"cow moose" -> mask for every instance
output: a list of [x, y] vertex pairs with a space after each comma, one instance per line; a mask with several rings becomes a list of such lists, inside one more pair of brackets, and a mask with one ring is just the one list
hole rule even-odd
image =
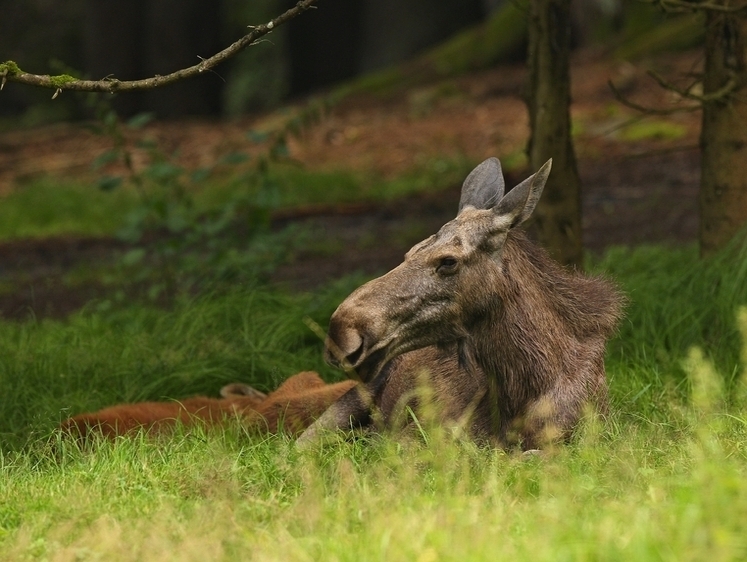
[[318, 440], [324, 431], [370, 424], [375, 411], [387, 426], [398, 416], [395, 407], [401, 408], [425, 374], [444, 422], [460, 421], [472, 438], [507, 448], [535, 449], [570, 436], [588, 404], [607, 412], [607, 387], [604, 365], [605, 344], [621, 318], [624, 298], [610, 282], [561, 267], [517, 228], [531, 216], [551, 170], [551, 161], [507, 193], [499, 160], [492, 157], [473, 169], [463, 184], [457, 217], [442, 227], [438, 233], [415, 245], [406, 255], [403, 263], [388, 273], [361, 286], [339, 305], [331, 318], [325, 345], [327, 362], [355, 370], [365, 384], [350, 389], [299, 437], [298, 446], [307, 447]]
[[85, 441], [96, 435], [111, 438], [141, 430], [154, 434], [172, 431], [177, 424], [188, 426], [200, 424], [207, 426], [218, 425], [231, 418], [238, 418], [250, 429], [258, 432], [273, 433], [284, 432], [296, 435], [306, 428], [332, 404], [353, 387], [356, 383], [350, 380], [332, 384], [325, 383], [316, 372], [308, 371], [291, 376], [273, 392], [267, 395], [247, 385], [235, 382], [220, 389], [222, 398], [194, 397], [181, 401], [159, 402], [146, 402], [116, 405], [96, 412], [80, 414], [67, 419], [60, 424], [61, 434]]

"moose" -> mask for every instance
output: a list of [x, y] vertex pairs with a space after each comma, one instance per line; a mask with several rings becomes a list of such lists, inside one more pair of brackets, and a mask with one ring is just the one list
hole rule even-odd
[[406, 255], [403, 263], [388, 273], [361, 286], [342, 302], [331, 318], [325, 344], [326, 360], [361, 379], [326, 385], [315, 372], [295, 374], [268, 396], [240, 384], [224, 386], [222, 399], [194, 398], [183, 402], [122, 405], [68, 419], [61, 426], [67, 433], [86, 437], [92, 430], [112, 437], [140, 427], [157, 431], [172, 427], [177, 422], [214, 424], [236, 415], [261, 431], [301, 433], [297, 446], [307, 449], [329, 431], [362, 427], [403, 428], [432, 404], [436, 422], [461, 430], [476, 441], [505, 448], [535, 449], [570, 437], [588, 404], [601, 413], [607, 412], [607, 388], [604, 365], [605, 344], [621, 318], [624, 299], [611, 282], [563, 268], [517, 228], [531, 216], [550, 173], [551, 161], [507, 193], [499, 160], [492, 157], [475, 168], [464, 181], [457, 217], [442, 227], [438, 233], [415, 245]]
[[569, 437], [589, 404], [602, 414], [608, 409], [604, 359], [605, 344], [621, 318], [624, 298], [610, 282], [563, 268], [517, 228], [531, 216], [550, 173], [551, 161], [507, 193], [499, 160], [492, 157], [473, 169], [463, 184], [458, 214], [434, 235], [415, 245], [406, 255], [403, 263], [388, 273], [361, 286], [339, 305], [331, 318], [325, 344], [327, 362], [356, 371], [364, 383], [349, 390], [299, 437], [299, 446], [306, 447], [318, 440], [324, 431], [370, 424], [375, 411], [385, 425], [402, 418], [397, 412], [425, 375], [434, 402], [441, 407], [441, 420], [448, 423], [459, 422], [474, 439], [506, 448], [536, 449]]
[[179, 401], [161, 402], [143, 402], [131, 404], [119, 404], [96, 412], [80, 414], [63, 421], [60, 426], [63, 435], [86, 441], [96, 436], [111, 438], [143, 430], [151, 434], [162, 434], [173, 430], [176, 425], [191, 426], [199, 424], [206, 426], [218, 425], [231, 418], [238, 418], [250, 429], [256, 432], [297, 434], [304, 430], [332, 404], [354, 386], [357, 382], [348, 380], [332, 384], [326, 384], [316, 372], [306, 371], [291, 376], [269, 395], [241, 383], [228, 384], [221, 389], [221, 399], [198, 396]]

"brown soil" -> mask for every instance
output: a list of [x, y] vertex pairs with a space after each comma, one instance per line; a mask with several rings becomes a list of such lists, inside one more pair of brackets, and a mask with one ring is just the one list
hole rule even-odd
[[[583, 185], [584, 233], [586, 246], [597, 253], [609, 245], [654, 242], [689, 242], [696, 239], [699, 172], [698, 136], [700, 113], [686, 112], [640, 121], [638, 114], [616, 102], [606, 82], [612, 79], [627, 96], [646, 106], [671, 107], [676, 100], [644, 75], [647, 67], [671, 77], [682, 76], [700, 66], [698, 52], [662, 56], [638, 67], [610, 61], [597, 52], [577, 53], [572, 68], [574, 85], [572, 114], [579, 129], [575, 139]], [[526, 110], [520, 96], [526, 73], [521, 66], [502, 67], [437, 84], [419, 87], [384, 98], [359, 95], [332, 109], [289, 142], [290, 157], [312, 170], [355, 169], [390, 177], [429, 165], [441, 158], [461, 158], [478, 161], [489, 156], [514, 157], [522, 152], [528, 136]], [[455, 215], [459, 186], [444, 193], [426, 194], [387, 204], [338, 207], [278, 215], [273, 222], [275, 229], [299, 220], [323, 239], [334, 240], [339, 251], [303, 253], [279, 268], [272, 279], [295, 289], [311, 289], [329, 280], [354, 271], [374, 273], [396, 265], [408, 247]], [[54, 238], [0, 243], [0, 282], [15, 289], [0, 294], [0, 314], [5, 317], [62, 316], [107, 293], [106, 287], [63, 283], [64, 276], [72, 270], [111, 260], [124, 246], [113, 239]], [[8, 193], [36, 176], [89, 178], [91, 160], [111, 147], [107, 140], [74, 123], [0, 134], [0, 193]], [[195, 167], [211, 165], [232, 152], [252, 153], [266, 149], [247, 137], [247, 132], [273, 130], [293, 109], [231, 122], [158, 122], [130, 135], [156, 139], [166, 153], [178, 152], [183, 166]], [[519, 180], [528, 170], [509, 173], [509, 183]], [[145, 163], [146, 153], [136, 153], [135, 166]]]

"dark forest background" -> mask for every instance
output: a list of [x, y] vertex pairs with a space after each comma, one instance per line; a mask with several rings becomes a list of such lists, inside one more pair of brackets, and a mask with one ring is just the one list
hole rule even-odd
[[[147, 92], [130, 93], [112, 99], [114, 108], [122, 116], [151, 111], [159, 118], [191, 116], [230, 116], [264, 110], [346, 79], [400, 62], [470, 26], [477, 25], [506, 5], [498, 0], [324, 0], [314, 9], [276, 30], [260, 43], [202, 78]], [[198, 57], [208, 57], [245, 34], [249, 25], [263, 23], [295, 4], [292, 0], [33, 0], [0, 0], [0, 51], [2, 60], [15, 60], [23, 70], [35, 73], [64, 74], [93, 79], [113, 76], [126, 81], [166, 73], [197, 63]], [[13, 88], [3, 93], [0, 117], [24, 115], [24, 124], [30, 125], [56, 120], [91, 116], [82, 96], [68, 96], [54, 104], [48, 104], [48, 92]], [[574, 9], [574, 33], [576, 42], [591, 34], [590, 27], [619, 20], [622, 5], [614, 0], [581, 0]]]

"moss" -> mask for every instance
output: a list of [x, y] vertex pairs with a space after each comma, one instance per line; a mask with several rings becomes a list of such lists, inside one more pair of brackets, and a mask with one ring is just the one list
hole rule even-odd
[[67, 83], [73, 82], [77, 80], [76, 78], [67, 74], [60, 74], [62, 75], [50, 76], [50, 81], [52, 85], [58, 88], [63, 88]]
[[648, 121], [635, 123], [630, 125], [619, 132], [618, 137], [624, 141], [635, 142], [645, 140], [675, 140], [686, 136], [687, 130], [684, 125], [662, 120], [650, 120]]
[[8, 60], [0, 64], [0, 74], [11, 76], [15, 76], [22, 73], [18, 65], [13, 60]]
[[486, 68], [498, 62], [515, 59], [522, 50], [526, 40], [526, 0], [514, 0], [497, 11], [485, 22], [472, 27], [462, 32], [409, 61], [370, 73], [340, 86], [329, 95], [330, 103], [335, 104], [350, 95], [365, 93], [382, 96], [394, 94], [406, 88], [426, 83], [435, 79], [449, 78], [472, 70]]
[[628, 37], [622, 45], [614, 51], [616, 58], [627, 60], [635, 60], [658, 53], [670, 51], [679, 51], [696, 47], [703, 44], [706, 27], [703, 14], [687, 14], [672, 18], [662, 22], [650, 29], [638, 34], [629, 33]]
[[496, 63], [516, 58], [525, 44], [527, 32], [526, 15], [527, 7], [523, 0], [506, 3], [503, 8], [496, 11], [486, 22], [458, 34], [449, 40], [432, 49], [426, 56], [439, 76], [453, 76], [472, 70], [486, 68]]

